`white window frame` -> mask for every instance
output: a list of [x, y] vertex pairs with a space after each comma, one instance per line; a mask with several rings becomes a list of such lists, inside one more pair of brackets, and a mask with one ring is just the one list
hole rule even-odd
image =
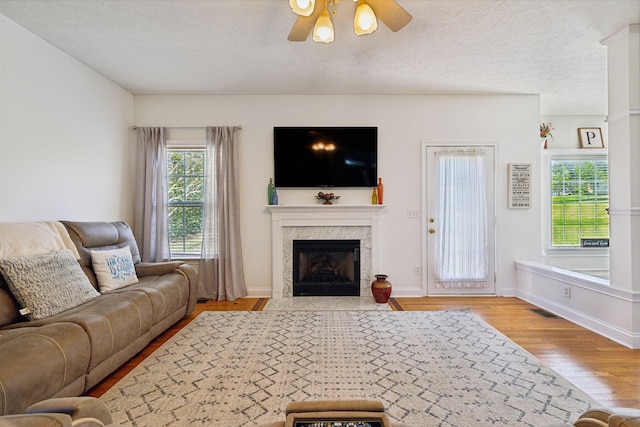
[[579, 160], [583, 160], [608, 158], [608, 149], [551, 149], [549, 150], [543, 150], [542, 159], [541, 187], [542, 211], [542, 222], [543, 238], [542, 247], [544, 252], [543, 255], [554, 256], [554, 255], [567, 257], [591, 255], [592, 256], [609, 256], [609, 248], [556, 247], [552, 246], [552, 229], [551, 206], [552, 202], [551, 185], [551, 161], [555, 159]]
[[[167, 139], [167, 151], [169, 152], [173, 150], [206, 150], [206, 141], [203, 139]], [[172, 259], [200, 259], [200, 254], [174, 253], [170, 253]]]

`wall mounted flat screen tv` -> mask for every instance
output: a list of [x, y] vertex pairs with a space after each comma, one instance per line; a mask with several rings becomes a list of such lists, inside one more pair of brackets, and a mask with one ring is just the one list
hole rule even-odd
[[374, 187], [377, 183], [377, 127], [274, 127], [274, 182], [277, 187]]

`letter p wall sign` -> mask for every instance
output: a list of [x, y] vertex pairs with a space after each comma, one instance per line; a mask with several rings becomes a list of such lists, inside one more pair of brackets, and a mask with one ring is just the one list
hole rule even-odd
[[604, 144], [602, 135], [601, 128], [578, 128], [578, 132], [580, 144], [580, 148], [604, 148]]

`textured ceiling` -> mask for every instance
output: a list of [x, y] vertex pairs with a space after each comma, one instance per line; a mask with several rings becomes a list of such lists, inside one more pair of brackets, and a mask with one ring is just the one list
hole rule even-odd
[[0, 12], [14, 21], [135, 94], [541, 94], [541, 114], [606, 114], [606, 48], [600, 42], [630, 24], [640, 22], [640, 0], [397, 0], [414, 18], [407, 26], [395, 34], [381, 23], [373, 35], [356, 37], [351, 28], [355, 4], [350, 0], [340, 0], [333, 18], [336, 35], [334, 44], [288, 42], [287, 36], [296, 19], [285, 0], [0, 0]]

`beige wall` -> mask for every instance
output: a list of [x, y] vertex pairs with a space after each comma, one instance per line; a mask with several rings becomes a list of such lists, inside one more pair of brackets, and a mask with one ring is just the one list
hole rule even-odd
[[[423, 296], [421, 276], [414, 274], [415, 266], [421, 266], [421, 223], [419, 219], [407, 218], [407, 210], [420, 209], [422, 205], [421, 160], [421, 142], [435, 142], [444, 144], [484, 142], [497, 144], [496, 186], [497, 238], [497, 289], [500, 294], [515, 295], [515, 278], [514, 259], [537, 259], [540, 255], [540, 203], [534, 203], [531, 209], [506, 209], [506, 177], [508, 162], [533, 162], [536, 179], [539, 173], [540, 145], [538, 135], [539, 105], [537, 96], [174, 96], [135, 96], [135, 124], [176, 126], [241, 125], [240, 146], [242, 229], [246, 279], [251, 296], [269, 296], [271, 292], [271, 220], [266, 208], [266, 186], [273, 173], [273, 126], [378, 126], [379, 173], [385, 184], [385, 210], [381, 219], [382, 268], [394, 286], [394, 295]], [[298, 190], [279, 189], [280, 204], [312, 204], [318, 189]], [[370, 190], [336, 190], [343, 204], [370, 203]], [[538, 180], [534, 179], [534, 201], [540, 194]]]
[[133, 111], [133, 98], [131, 94], [24, 29], [0, 14], [0, 221], [21, 221], [63, 219], [92, 220], [132, 219], [131, 157], [129, 135]]

